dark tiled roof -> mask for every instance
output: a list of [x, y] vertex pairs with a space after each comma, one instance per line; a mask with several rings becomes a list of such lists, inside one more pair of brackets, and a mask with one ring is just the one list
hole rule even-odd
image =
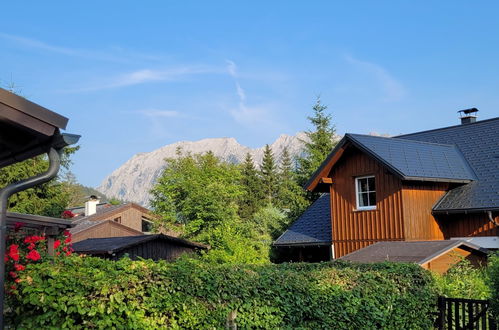
[[464, 248], [478, 251], [483, 254], [488, 253], [486, 250], [467, 242], [458, 240], [442, 240], [438, 241], [411, 241], [389, 242], [379, 242], [341, 257], [340, 259], [355, 262], [368, 263], [388, 261], [416, 263], [421, 265], [457, 247], [464, 247]]
[[323, 194], [319, 199], [312, 204], [274, 243], [275, 246], [300, 245], [327, 244], [331, 243], [331, 237], [332, 233], [331, 228], [330, 203], [329, 198], [329, 194]]
[[189, 241], [182, 239], [161, 234], [157, 234], [155, 235], [149, 235], [129, 236], [121, 237], [99, 238], [87, 239], [73, 244], [73, 248], [77, 253], [98, 254], [113, 253], [135, 245], [141, 244], [153, 240], [164, 240], [184, 246], [195, 248], [207, 249], [209, 247], [202, 244]]
[[389, 138], [369, 135], [347, 134], [345, 138], [352, 141], [355, 145], [389, 167], [394, 172], [399, 175], [402, 179], [407, 180], [437, 181], [450, 182], [469, 182], [476, 178], [473, 172], [461, 153], [455, 145], [447, 144], [440, 144], [410, 140]]
[[422, 132], [399, 136], [395, 139], [414, 140], [435, 143], [452, 144], [457, 146], [477, 176], [478, 180], [455, 188], [449, 191], [434, 208], [435, 211], [486, 210], [490, 210], [499, 209], [499, 118], [495, 118], [468, 124], [460, 125]]
[[98, 220], [94, 221], [88, 220], [83, 219], [83, 221], [79, 221], [76, 225], [76, 226], [70, 229], [71, 234], [75, 234], [90, 228], [97, 225], [109, 220]]

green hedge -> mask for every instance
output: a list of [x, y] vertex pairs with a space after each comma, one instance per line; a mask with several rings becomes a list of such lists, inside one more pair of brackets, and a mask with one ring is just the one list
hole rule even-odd
[[415, 265], [388, 263], [372, 265], [353, 265], [342, 262], [305, 264], [214, 266], [195, 260], [183, 260], [169, 264], [161, 262], [120, 260], [116, 262], [93, 258], [71, 257], [53, 264], [49, 262], [30, 265], [22, 274], [17, 293], [9, 296], [10, 311], [6, 320], [23, 328], [173, 328], [209, 329], [225, 327], [227, 315], [232, 311], [237, 311], [236, 321], [239, 328], [366, 329], [427, 329], [432, 327], [432, 314], [436, 300], [434, 284], [430, 273]]
[[488, 267], [490, 281], [491, 291], [492, 294], [491, 299], [491, 307], [493, 315], [498, 323], [499, 325], [499, 252], [496, 252], [495, 254], [489, 257], [489, 269]]

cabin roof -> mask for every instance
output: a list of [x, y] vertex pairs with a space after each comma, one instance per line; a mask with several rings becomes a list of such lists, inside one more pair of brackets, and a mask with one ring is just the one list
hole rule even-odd
[[73, 248], [77, 253], [96, 254], [111, 254], [136, 245], [142, 244], [149, 241], [156, 240], [162, 240], [183, 246], [199, 249], [208, 249], [210, 246], [174, 237], [161, 234], [156, 234], [154, 235], [144, 235], [120, 237], [100, 238], [90, 238], [73, 244]]
[[424, 142], [418, 141], [366, 135], [352, 134], [347, 134], [346, 138], [350, 139], [358, 147], [387, 166], [404, 180], [435, 181], [467, 183], [477, 178], [459, 150], [455, 145]]
[[[127, 203], [125, 204], [114, 205], [106, 204], [100, 204], [97, 208], [97, 212], [89, 216], [78, 216], [73, 218], [73, 222], [77, 224], [87, 221], [106, 220], [112, 220], [113, 216], [119, 213], [127, 210], [131, 208], [134, 208], [142, 212], [150, 215], [151, 211], [135, 203]], [[77, 208], [69, 209], [69, 210], [73, 211]]]
[[16, 223], [22, 223], [23, 227], [36, 229], [53, 228], [56, 230], [61, 231], [65, 229], [70, 228], [74, 226], [71, 222], [65, 219], [56, 218], [37, 215], [26, 214], [11, 212], [7, 212], [7, 225], [9, 228], [14, 227]]
[[323, 194], [278, 238], [274, 243], [275, 246], [309, 245], [322, 245], [331, 244], [332, 238], [329, 194]]
[[[47, 152], [53, 146], [62, 147], [68, 144], [64, 142], [63, 136], [59, 133], [59, 129], [65, 129], [68, 121], [68, 119], [60, 115], [34, 103], [24, 98], [14, 94], [0, 87], [0, 167], [7, 166]], [[78, 137], [71, 135], [72, 139]]]
[[320, 184], [320, 176], [326, 176], [347, 147], [353, 145], [370, 155], [385, 165], [403, 180], [434, 181], [440, 181], [454, 183], [463, 183], [449, 190], [433, 208], [433, 212], [453, 212], [486, 211], [499, 210], [499, 142], [499, 117], [472, 123], [459, 125], [388, 138], [354, 134], [347, 134], [340, 142], [312, 176], [305, 186], [308, 190], [315, 190]]
[[379, 242], [355, 251], [340, 258], [347, 261], [363, 263], [370, 263], [388, 261], [414, 263], [422, 265], [450, 251], [455, 248], [460, 248], [484, 255], [488, 253], [488, 250], [479, 247], [471, 243], [459, 240], [438, 240], [434, 241], [405, 241]]
[[491, 119], [480, 121], [473, 123], [448, 127], [399, 136], [395, 138], [400, 139], [413, 140], [436, 143], [454, 144], [461, 152], [473, 170], [478, 179], [464, 185], [454, 188], [445, 194], [444, 196], [434, 208], [436, 212], [475, 210], [499, 210], [499, 117]]

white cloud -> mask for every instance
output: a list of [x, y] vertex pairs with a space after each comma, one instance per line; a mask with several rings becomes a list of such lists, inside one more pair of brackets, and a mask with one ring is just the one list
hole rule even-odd
[[176, 81], [183, 79], [189, 76], [208, 74], [217, 74], [222, 72], [219, 68], [208, 66], [180, 66], [167, 69], [143, 69], [115, 76], [106, 81], [97, 83], [91, 86], [69, 90], [64, 91], [71, 93], [94, 91], [117, 88], [149, 83], [159, 82]]
[[347, 62], [364, 71], [374, 76], [384, 94], [382, 100], [387, 102], [398, 101], [404, 98], [407, 94], [405, 87], [386, 70], [386, 69], [379, 65], [371, 62], [363, 61], [357, 59], [349, 55], [346, 55], [345, 58]]
[[158, 60], [158, 57], [147, 54], [142, 54], [135, 52], [130, 52], [119, 47], [113, 47], [107, 52], [81, 49], [58, 46], [54, 45], [38, 40], [15, 35], [0, 32], [0, 38], [14, 43], [23, 47], [34, 49], [75, 57], [80, 57], [97, 60], [124, 63], [130, 62], [134, 59], [149, 60]]

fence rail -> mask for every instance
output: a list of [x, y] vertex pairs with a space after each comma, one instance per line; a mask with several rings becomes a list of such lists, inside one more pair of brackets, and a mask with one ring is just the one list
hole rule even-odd
[[456, 298], [438, 297], [438, 316], [435, 325], [437, 329], [447, 330], [456, 329], [472, 329], [493, 330], [497, 330], [497, 326], [491, 316], [489, 309], [489, 300], [484, 300], [466, 299]]

